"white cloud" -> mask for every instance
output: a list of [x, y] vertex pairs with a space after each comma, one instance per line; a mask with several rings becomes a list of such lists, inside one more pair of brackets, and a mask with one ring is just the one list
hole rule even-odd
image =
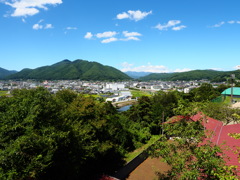
[[66, 30], [77, 30], [79, 28], [75, 27], [67, 27]]
[[149, 15], [152, 14], [152, 11], [147, 12], [143, 12], [139, 10], [135, 11], [129, 10], [129, 11], [121, 13], [117, 15], [117, 19], [128, 19], [136, 21], [142, 20], [143, 19]]
[[44, 28], [45, 29], [50, 29], [54, 28], [52, 24], [46, 24]]
[[191, 69], [187, 68], [172, 70], [168, 69], [166, 66], [162, 65], [151, 65], [151, 63], [149, 63], [146, 65], [145, 65], [134, 67], [134, 64], [131, 64], [127, 62], [123, 62], [121, 65], [123, 68], [120, 70], [124, 72], [130, 71], [141, 72], [161, 73], [180, 72], [184, 72], [191, 71]]
[[43, 25], [38, 24], [34, 24], [32, 28], [35, 30], [43, 29]]
[[230, 24], [234, 24], [236, 22], [233, 20], [227, 22]]
[[130, 64], [126, 62], [122, 63], [123, 68], [120, 70], [124, 72], [128, 71], [143, 72], [150, 72], [155, 73], [168, 72], [168, 70], [165, 66], [161, 65], [152, 65], [149, 63], [146, 65], [139, 66], [137, 67], [132, 67], [135, 65], [131, 64]]
[[85, 36], [83, 37], [86, 39], [92, 39], [93, 35], [91, 32], [87, 32]]
[[136, 41], [140, 41], [140, 39], [136, 37], [127, 37], [126, 39], [122, 39], [122, 41], [128, 41], [132, 40]]
[[132, 64], [127, 63], [129, 62], [124, 62], [120, 64], [122, 65], [121, 66], [124, 68], [130, 68], [134, 65]]
[[178, 31], [183, 29], [187, 27], [183, 25], [180, 26], [177, 26], [172, 28], [172, 30]]
[[11, 6], [13, 9], [14, 7], [14, 12], [10, 15], [14, 17], [23, 16], [32, 16], [40, 12], [40, 9], [48, 10], [47, 5], [57, 5], [62, 3], [62, 0], [10, 0], [12, 1], [9, 0], [5, 1], [5, 4]]
[[[103, 43], [108, 43], [116, 41], [128, 41], [132, 40], [137, 41], [141, 40], [136, 36], [141, 36], [143, 35], [137, 32], [133, 32], [123, 31], [122, 34], [114, 31], [105, 31], [107, 32], [99, 33], [98, 33], [94, 35], [90, 32], [87, 32], [84, 38], [88, 39], [92, 39], [94, 36], [98, 38], [102, 38], [104, 39], [100, 42]], [[119, 36], [123, 36], [124, 38], [119, 37], [115, 37], [118, 35]]]
[[237, 67], [236, 65], [234, 69], [240, 69], [240, 65], [237, 65]]
[[182, 69], [177, 69], [172, 72], [185, 72], [193, 70], [188, 68], [184, 68]]
[[141, 36], [143, 35], [137, 32], [133, 32], [123, 31], [123, 35], [126, 37], [140, 36]]
[[105, 39], [100, 42], [103, 43], [108, 43], [116, 41], [118, 41], [118, 39], [113, 37], [111, 38]]
[[96, 37], [99, 38], [109, 38], [114, 36], [118, 33], [114, 31], [106, 31], [108, 32], [98, 33], [97, 32]]
[[219, 23], [212, 26], [213, 27], [217, 27], [215, 28], [220, 27], [226, 23], [223, 21]]
[[231, 20], [229, 21], [224, 22], [226, 21], [222, 21], [210, 27], [217, 28], [223, 26], [225, 24], [240, 24], [240, 21]]
[[168, 30], [170, 28], [173, 30], [177, 31], [182, 29], [187, 27], [185, 25], [175, 26], [181, 24], [181, 21], [179, 20], [169, 20], [171, 21], [167, 21], [169, 22], [165, 24], [160, 24], [160, 23], [156, 26], [154, 27], [160, 30]]
[[35, 30], [44, 29], [50, 29], [54, 28], [52, 24], [48, 24], [42, 25], [41, 23], [45, 20], [42, 19], [40, 20], [39, 21], [39, 22], [35, 24], [34, 24], [32, 28]]
[[123, 19], [130, 18], [129, 14], [125, 12], [122, 13], [117, 15], [117, 19]]

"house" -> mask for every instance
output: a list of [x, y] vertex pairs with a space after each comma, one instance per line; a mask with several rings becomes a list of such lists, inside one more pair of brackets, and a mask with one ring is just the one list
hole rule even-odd
[[199, 113], [195, 115], [190, 117], [182, 116], [176, 116], [172, 118], [168, 121], [165, 123], [173, 123], [179, 121], [183, 119], [187, 119], [189, 121], [202, 121], [202, 123], [206, 131], [206, 133], [211, 133], [211, 136], [205, 140], [209, 140], [213, 143], [220, 146], [224, 143], [224, 147], [229, 147], [227, 148], [223, 148], [223, 153], [229, 157], [229, 159], [225, 159], [226, 163], [226, 165], [231, 165], [238, 166], [237, 169], [240, 173], [240, 164], [238, 158], [239, 154], [233, 153], [237, 151], [237, 147], [240, 147], [240, 139], [236, 139], [230, 136], [230, 134], [235, 133], [240, 133], [240, 124], [238, 124], [224, 125], [224, 123], [220, 121], [207, 116], [202, 113]]

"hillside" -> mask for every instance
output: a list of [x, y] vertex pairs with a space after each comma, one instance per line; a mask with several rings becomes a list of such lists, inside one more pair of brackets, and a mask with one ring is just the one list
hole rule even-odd
[[0, 79], [6, 78], [5, 77], [15, 73], [18, 71], [11, 71], [4, 69], [0, 67]]
[[95, 62], [91, 62], [83, 60], [76, 60], [74, 61], [64, 60], [62, 61], [57, 63], [50, 66], [45, 66], [34, 69], [24, 69], [21, 71], [15, 74], [8, 76], [7, 79], [31, 79], [44, 80], [42, 79], [51, 80], [69, 80], [73, 79], [90, 80], [126, 80], [131, 79], [131, 78], [122, 72], [114, 68], [109, 66], [105, 66], [99, 63]]
[[229, 78], [231, 74], [235, 74], [236, 78], [239, 79], [240, 79], [240, 72], [239, 70], [233, 71], [223, 71], [205, 70], [194, 70], [192, 71], [176, 73], [153, 73], [149, 75], [139, 78], [144, 81], [153, 80], [171, 81], [184, 80], [186, 81], [191, 80], [196, 80], [207, 79], [213, 82], [220, 82], [225, 81]]

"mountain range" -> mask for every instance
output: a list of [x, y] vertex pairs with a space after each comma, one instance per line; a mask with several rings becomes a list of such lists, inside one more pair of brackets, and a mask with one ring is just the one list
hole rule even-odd
[[12, 74], [14, 74], [18, 72], [13, 70], [12, 71], [4, 69], [0, 67], [0, 79], [2, 79]]
[[235, 74], [236, 79], [240, 79], [240, 72], [239, 70], [233, 71], [224, 71], [206, 70], [192, 70], [192, 71], [173, 73], [153, 73], [143, 77], [141, 77], [138, 79], [145, 81], [153, 80], [172, 81], [182, 80], [183, 81], [196, 80], [200, 80], [205, 79], [209, 80], [213, 82], [223, 82], [230, 78], [231, 74]]
[[0, 79], [20, 79], [24, 80], [28, 79], [45, 80], [71, 80], [75, 79], [86, 80], [103, 81], [108, 80], [112, 81], [125, 80], [136, 79], [144, 81], [155, 80], [170, 81], [174, 81], [181, 80], [183, 81], [207, 79], [213, 82], [221, 82], [225, 81], [230, 78], [231, 74], [235, 74], [236, 79], [240, 79], [240, 70], [232, 71], [226, 71], [204, 70], [195, 70], [186, 72], [170, 73], [161, 73], [139, 72], [135, 72], [129, 71], [124, 73], [117, 69], [110, 66], [103, 65], [97, 62], [92, 62], [80, 59], [72, 61], [66, 59], [55, 64], [48, 66], [44, 66], [34, 69], [24, 69], [19, 72], [15, 71], [9, 71], [0, 67]]
[[71, 80], [75, 79], [86, 80], [96, 80], [102, 81], [107, 80], [111, 80], [115, 81], [120, 80], [127, 80], [131, 79], [129, 76], [117, 69], [110, 66], [105, 66], [99, 63], [95, 62], [91, 62], [84, 60], [79, 60], [79, 59], [74, 61], [64, 60], [50, 66], [45, 66], [34, 69], [24, 69], [14, 74], [7, 76], [6, 79], [25, 79], [48, 80]]

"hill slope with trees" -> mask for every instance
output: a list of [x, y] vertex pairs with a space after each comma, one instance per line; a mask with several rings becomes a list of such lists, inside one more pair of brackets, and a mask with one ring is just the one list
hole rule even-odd
[[18, 71], [10, 71], [0, 67], [0, 79], [6, 78], [5, 77], [15, 73]]
[[44, 80], [42, 79], [51, 80], [70, 80], [74, 79], [89, 80], [126, 80], [131, 79], [131, 78], [119, 70], [115, 68], [109, 66], [105, 66], [99, 63], [95, 62], [91, 62], [83, 60], [76, 60], [74, 61], [64, 60], [62, 61], [57, 63], [50, 66], [45, 66], [34, 69], [24, 69], [21, 71], [15, 74], [8, 76], [7, 79], [31, 79]]
[[231, 74], [235, 74], [236, 78], [240, 79], [240, 72], [239, 70], [233, 71], [224, 71], [206, 70], [194, 70], [192, 71], [176, 73], [153, 73], [147, 76], [141, 77], [140, 79], [144, 81], [153, 80], [173, 81], [182, 80], [187, 80], [185, 81], [192, 80], [196, 80], [207, 79], [213, 82], [221, 82], [225, 81], [229, 78]]

